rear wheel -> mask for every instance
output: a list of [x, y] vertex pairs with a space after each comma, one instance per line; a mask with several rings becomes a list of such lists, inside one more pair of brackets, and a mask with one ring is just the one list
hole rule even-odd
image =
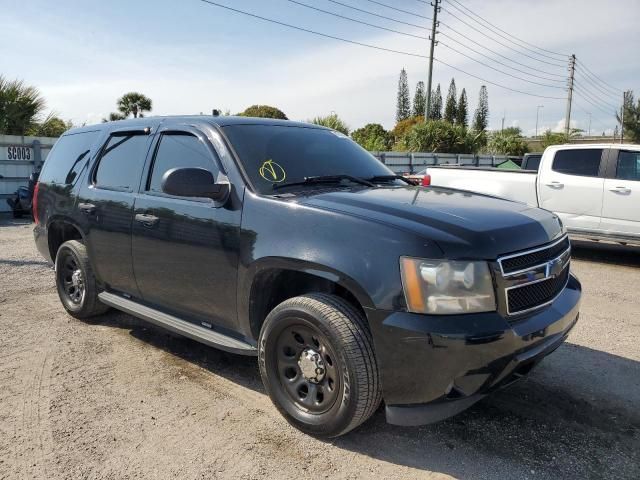
[[107, 311], [109, 307], [101, 303], [98, 299], [98, 291], [93, 273], [84, 244], [76, 240], [70, 240], [62, 244], [58, 250], [55, 261], [56, 271], [56, 283], [59, 296], [64, 307], [71, 315], [77, 318], [86, 318], [101, 314]]
[[381, 400], [378, 370], [370, 332], [361, 313], [340, 297], [324, 294], [312, 294], [289, 299], [277, 306], [268, 316], [263, 325], [259, 341], [259, 360], [261, 375], [266, 389], [274, 404], [291, 424], [306, 433], [321, 437], [333, 437], [345, 434], [369, 418], [377, 408]]

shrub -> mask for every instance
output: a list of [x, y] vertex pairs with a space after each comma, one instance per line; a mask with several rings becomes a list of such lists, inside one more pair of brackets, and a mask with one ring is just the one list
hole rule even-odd
[[379, 124], [374, 124], [372, 123], [354, 131], [351, 135], [353, 140], [369, 151], [386, 151], [390, 149], [393, 143], [392, 135]]
[[268, 118], [286, 120], [289, 118], [280, 110], [278, 108], [266, 105], [254, 105], [249, 107], [243, 112], [237, 115], [241, 116], [251, 117]]
[[528, 145], [523, 138], [517, 135], [515, 131], [511, 131], [507, 132], [506, 130], [502, 132], [494, 132], [490, 135], [487, 149], [490, 154], [522, 156], [529, 151]]
[[453, 125], [444, 120], [431, 120], [427, 122], [416, 124], [405, 137], [409, 151], [418, 152], [461, 153], [475, 153], [478, 149], [482, 138], [482, 134], [468, 129], [461, 125]]
[[406, 137], [410, 130], [416, 125], [424, 122], [424, 116], [413, 116], [415, 117], [410, 117], [404, 120], [399, 121], [391, 132], [391, 135], [394, 143], [393, 148], [394, 150], [405, 151], [409, 148], [406, 141]]
[[340, 132], [346, 135], [349, 135], [349, 127], [337, 114], [333, 113], [329, 115], [322, 117], [316, 117], [308, 122], [314, 124], [327, 127]]

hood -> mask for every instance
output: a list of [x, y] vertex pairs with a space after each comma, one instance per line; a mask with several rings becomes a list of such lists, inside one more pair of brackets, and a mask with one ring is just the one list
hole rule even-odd
[[299, 200], [302, 204], [368, 219], [412, 232], [438, 244], [448, 259], [479, 259], [494, 260], [500, 255], [539, 246], [558, 238], [562, 233], [562, 228], [557, 216], [550, 212], [521, 203], [470, 192], [438, 187], [421, 188], [417, 187], [389, 187], [334, 191], [322, 193]]

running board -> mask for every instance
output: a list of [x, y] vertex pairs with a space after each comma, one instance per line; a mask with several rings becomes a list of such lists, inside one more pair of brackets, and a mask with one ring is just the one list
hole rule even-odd
[[257, 348], [248, 343], [223, 334], [219, 332], [202, 327], [127, 299], [108, 292], [102, 292], [97, 296], [102, 303], [159, 326], [212, 347], [234, 353], [252, 356], [257, 355]]

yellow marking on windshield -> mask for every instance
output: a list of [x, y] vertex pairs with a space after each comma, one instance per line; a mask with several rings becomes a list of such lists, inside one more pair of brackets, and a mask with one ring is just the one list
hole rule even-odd
[[259, 173], [262, 178], [270, 182], [277, 183], [282, 183], [286, 178], [286, 173], [284, 169], [277, 163], [270, 159], [265, 161], [259, 169]]

